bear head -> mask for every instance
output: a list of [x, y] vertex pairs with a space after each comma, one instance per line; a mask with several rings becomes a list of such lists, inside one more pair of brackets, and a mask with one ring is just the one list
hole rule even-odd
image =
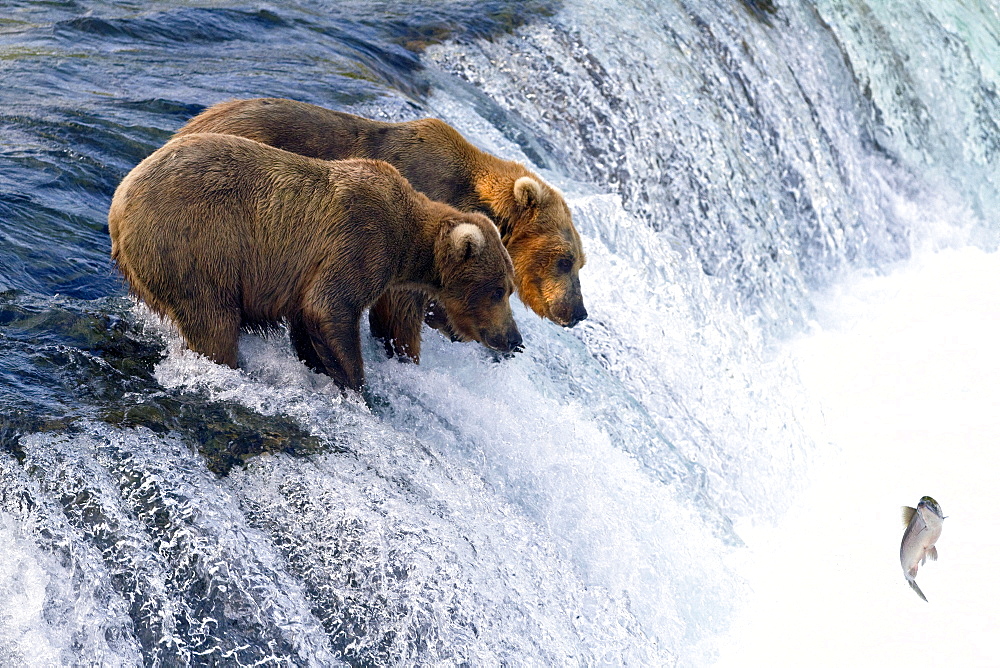
[[453, 211], [453, 216], [442, 225], [435, 247], [435, 260], [441, 276], [441, 291], [435, 298], [443, 305], [451, 329], [458, 340], [474, 340], [501, 352], [515, 352], [521, 348], [522, 339], [512, 315], [509, 298], [515, 287], [513, 265], [496, 228], [486, 216], [477, 213], [459, 214]]
[[532, 176], [522, 176], [513, 182], [513, 196], [516, 224], [512, 226], [505, 243], [515, 267], [518, 293], [522, 301], [536, 313], [565, 327], [571, 327], [587, 317], [580, 286], [579, 272], [586, 260], [580, 238], [573, 224], [570, 211], [563, 197], [554, 189]]

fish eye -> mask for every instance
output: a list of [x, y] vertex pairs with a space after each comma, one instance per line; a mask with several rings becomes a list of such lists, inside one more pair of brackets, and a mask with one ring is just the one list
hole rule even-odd
[[567, 273], [572, 270], [573, 264], [572, 259], [564, 257], [560, 259], [557, 264], [557, 269], [562, 273]]

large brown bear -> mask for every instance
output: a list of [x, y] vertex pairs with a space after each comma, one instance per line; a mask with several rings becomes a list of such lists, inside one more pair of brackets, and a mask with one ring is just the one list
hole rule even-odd
[[425, 292], [446, 306], [450, 325], [460, 336], [508, 353], [521, 345], [521, 338], [510, 312], [509, 297], [514, 288], [512, 264], [494, 225], [485, 215], [462, 212], [417, 193], [392, 165], [379, 161], [359, 159], [331, 162], [308, 158], [240, 137], [218, 134], [195, 134], [172, 140], [133, 169], [117, 188], [108, 214], [113, 257], [133, 291], [155, 311], [174, 320], [190, 348], [232, 368], [237, 365], [237, 341], [241, 328], [266, 328], [286, 319], [297, 355], [313, 368], [332, 376], [341, 387], [361, 390], [364, 380], [358, 322], [364, 311], [390, 287], [404, 287]]
[[[519, 298], [537, 314], [569, 328], [587, 317], [580, 289], [579, 272], [586, 259], [569, 210], [561, 194], [518, 163], [497, 158], [474, 147], [448, 124], [432, 118], [400, 123], [380, 122], [288, 99], [266, 98], [222, 102], [197, 115], [178, 131], [178, 136], [199, 132], [218, 132], [243, 136], [307, 156], [324, 159], [365, 158], [384, 160], [397, 167], [415, 188], [433, 200], [445, 202], [461, 210], [486, 212], [494, 221], [513, 262]], [[387, 352], [419, 361], [420, 324], [425, 315], [426, 297], [404, 290], [391, 290], [370, 311], [371, 332], [385, 341]], [[428, 316], [428, 323], [448, 331], [437, 304]]]

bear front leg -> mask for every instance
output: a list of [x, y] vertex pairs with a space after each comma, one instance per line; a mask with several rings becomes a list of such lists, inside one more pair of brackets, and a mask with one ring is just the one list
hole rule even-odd
[[459, 340], [451, 326], [443, 304], [430, 299], [426, 305], [425, 310], [424, 323], [430, 327], [437, 330], [454, 342]]
[[311, 316], [307, 314], [303, 317], [304, 328], [307, 332], [321, 372], [332, 377], [340, 387], [361, 392], [365, 382], [359, 328], [361, 313], [352, 313], [345, 310], [339, 310], [319, 316]]
[[299, 359], [311, 370], [318, 373], [324, 373], [324, 364], [316, 352], [309, 331], [304, 322], [301, 318], [297, 318], [288, 322], [290, 339]]
[[419, 363], [421, 336], [421, 329], [427, 298], [423, 293], [402, 289], [389, 289], [369, 309], [369, 321], [372, 334], [382, 341], [388, 357], [397, 356], [400, 360]]

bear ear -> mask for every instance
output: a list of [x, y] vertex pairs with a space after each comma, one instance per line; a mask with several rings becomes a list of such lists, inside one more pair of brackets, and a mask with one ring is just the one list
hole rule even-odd
[[485, 238], [483, 232], [475, 224], [463, 222], [456, 225], [449, 233], [450, 246], [453, 258], [460, 263], [479, 255], [485, 244]]
[[517, 179], [514, 183], [513, 188], [513, 192], [515, 200], [519, 205], [525, 208], [529, 208], [536, 207], [541, 204], [544, 194], [541, 184], [535, 179], [529, 176], [524, 176]]

